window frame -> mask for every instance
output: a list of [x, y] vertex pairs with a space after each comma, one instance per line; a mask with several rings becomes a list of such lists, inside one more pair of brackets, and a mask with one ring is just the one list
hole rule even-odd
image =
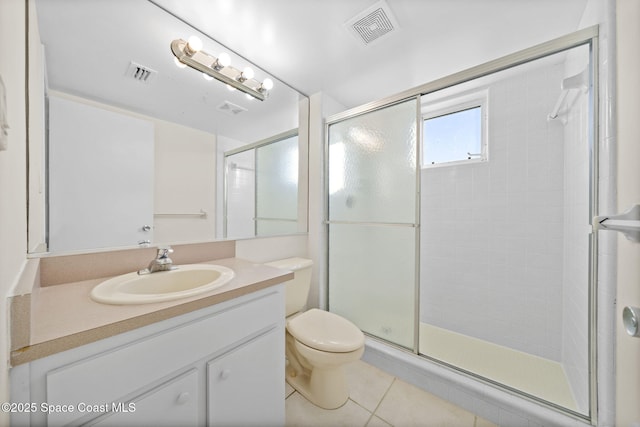
[[[421, 147], [420, 164], [422, 169], [438, 167], [455, 166], [487, 162], [489, 159], [488, 121], [489, 115], [489, 96], [488, 89], [487, 89], [463, 95], [455, 95], [438, 100], [422, 100], [421, 105]], [[480, 156], [476, 157], [448, 161], [437, 163], [426, 163], [425, 159], [426, 149], [426, 143], [424, 129], [425, 121], [436, 118], [472, 109], [480, 106], [480, 119], [481, 123], [480, 138]]]

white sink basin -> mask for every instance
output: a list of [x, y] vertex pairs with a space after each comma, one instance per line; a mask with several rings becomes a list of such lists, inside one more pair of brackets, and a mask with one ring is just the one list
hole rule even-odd
[[168, 301], [194, 296], [221, 287], [230, 281], [235, 275], [234, 271], [224, 266], [205, 264], [177, 265], [177, 269], [142, 275], [135, 272], [114, 277], [98, 284], [91, 292], [90, 296], [95, 302], [110, 304], [141, 304]]

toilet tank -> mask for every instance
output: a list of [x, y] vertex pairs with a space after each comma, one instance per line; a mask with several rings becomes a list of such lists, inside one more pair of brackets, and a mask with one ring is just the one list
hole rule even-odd
[[294, 279], [285, 282], [286, 308], [286, 317], [302, 310], [306, 305], [311, 283], [311, 269], [313, 264], [312, 260], [295, 257], [265, 263], [265, 265], [294, 272]]

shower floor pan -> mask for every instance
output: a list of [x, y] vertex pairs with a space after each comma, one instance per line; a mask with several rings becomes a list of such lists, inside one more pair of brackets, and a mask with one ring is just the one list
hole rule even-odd
[[564, 370], [559, 362], [553, 361], [437, 327], [428, 324], [420, 323], [420, 353], [518, 390], [575, 411], [579, 410], [574, 399]]

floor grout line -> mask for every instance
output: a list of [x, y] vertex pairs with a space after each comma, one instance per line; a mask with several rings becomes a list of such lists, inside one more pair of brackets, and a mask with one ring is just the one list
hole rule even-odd
[[391, 388], [398, 378], [394, 376], [393, 379], [375, 408], [372, 413], [372, 417], [376, 416], [382, 420], [386, 423], [393, 427], [392, 423], [389, 422], [385, 419], [381, 417], [376, 414], [377, 411], [389, 392]]
[[[351, 401], [352, 402], [370, 414], [370, 415], [365, 424], [365, 427], [367, 426], [374, 416], [379, 418], [392, 427], [394, 426], [390, 422], [383, 418], [377, 415], [376, 412], [382, 403], [384, 399], [387, 395], [392, 386], [398, 378], [392, 376], [392, 380], [382, 396], [374, 409], [370, 410], [361, 404], [349, 397], [347, 401]], [[298, 392], [294, 390], [294, 393], [290, 393], [293, 394]]]
[[364, 427], [366, 427], [369, 423], [374, 415], [375, 414], [356, 401], [350, 398], [349, 397], [347, 401], [350, 401], [364, 410], [370, 414], [369, 418], [367, 420], [364, 425]]

